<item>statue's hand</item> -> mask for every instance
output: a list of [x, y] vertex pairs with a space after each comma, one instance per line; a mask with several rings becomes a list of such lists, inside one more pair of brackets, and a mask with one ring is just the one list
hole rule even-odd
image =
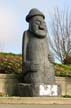
[[49, 54], [48, 53], [48, 58], [51, 63], [55, 62], [54, 61], [53, 55]]
[[31, 63], [31, 71], [33, 72], [37, 72], [39, 69], [39, 64], [37, 64]]
[[35, 72], [39, 70], [39, 64], [36, 64], [29, 61], [24, 61], [24, 71], [28, 71]]

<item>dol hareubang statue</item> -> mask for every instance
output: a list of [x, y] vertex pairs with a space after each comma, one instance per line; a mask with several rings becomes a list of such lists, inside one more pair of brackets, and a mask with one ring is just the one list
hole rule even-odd
[[[52, 63], [52, 61], [51, 57], [49, 53], [48, 40], [47, 33], [47, 29], [45, 21], [45, 17], [43, 13], [36, 9], [32, 9], [26, 17], [26, 21], [29, 23], [29, 27], [27, 31], [25, 31], [23, 35], [22, 50], [22, 63], [23, 61], [22, 66], [23, 78], [23, 82], [26, 84], [32, 84], [34, 87], [30, 90], [32, 90], [32, 94], [35, 96], [38, 95], [39, 87], [39, 85], [46, 84], [53, 84], [55, 81], [54, 71]], [[37, 84], [37, 88], [36, 86]]]

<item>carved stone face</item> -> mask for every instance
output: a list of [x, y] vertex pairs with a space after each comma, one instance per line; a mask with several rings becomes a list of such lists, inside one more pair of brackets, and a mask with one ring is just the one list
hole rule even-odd
[[44, 20], [42, 16], [35, 16], [33, 17], [32, 17], [29, 23], [29, 30], [37, 36], [41, 38], [45, 37], [47, 34], [47, 28]]

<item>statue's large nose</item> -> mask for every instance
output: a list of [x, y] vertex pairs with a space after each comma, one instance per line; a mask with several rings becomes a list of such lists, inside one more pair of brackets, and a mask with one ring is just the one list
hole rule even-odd
[[44, 25], [40, 25], [39, 28], [40, 30], [44, 30], [45, 29]]

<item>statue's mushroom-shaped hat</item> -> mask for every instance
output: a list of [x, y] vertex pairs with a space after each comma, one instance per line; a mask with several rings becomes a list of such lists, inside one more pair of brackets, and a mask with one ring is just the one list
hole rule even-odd
[[32, 17], [37, 16], [43, 16], [41, 17], [45, 18], [44, 14], [37, 9], [33, 8], [35, 9], [31, 9], [29, 13], [26, 17], [26, 21], [29, 22]]

